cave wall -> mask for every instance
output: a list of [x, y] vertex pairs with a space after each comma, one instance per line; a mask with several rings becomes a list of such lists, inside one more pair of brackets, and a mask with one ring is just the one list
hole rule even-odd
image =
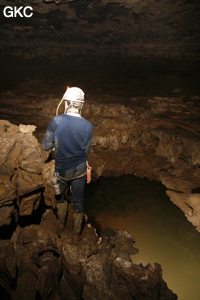
[[[89, 162], [93, 169], [91, 178], [95, 180], [101, 176], [118, 176], [126, 174], [133, 174], [140, 177], [146, 177], [153, 180], [161, 181], [167, 187], [167, 193], [174, 204], [180, 207], [189, 221], [200, 231], [200, 196], [199, 191], [200, 169], [200, 150], [199, 127], [199, 96], [185, 98], [179, 97], [132, 98], [127, 104], [89, 101], [84, 106], [82, 115], [92, 123], [94, 127], [93, 139], [89, 156]], [[10, 142], [22, 137], [23, 126], [14, 130], [18, 133], [11, 140], [3, 120], [1, 138], [6, 154], [1, 154], [2, 168], [10, 170], [6, 177], [1, 177], [1, 186], [5, 189], [4, 183], [6, 179], [9, 192], [9, 185], [17, 185], [18, 203], [22, 215], [30, 214], [38, 203], [39, 195], [29, 195], [29, 185], [32, 192], [39, 189], [39, 187], [46, 187], [43, 193], [46, 205], [55, 206], [51, 181], [51, 175], [53, 171], [53, 162], [44, 164], [45, 155], [39, 146], [37, 139], [41, 142], [50, 119], [55, 113], [56, 105], [60, 101], [52, 98], [48, 101], [40, 99], [40, 107], [35, 100], [23, 102], [23, 120], [29, 123], [31, 118], [38, 129], [32, 133], [38, 138], [31, 136], [31, 141], [34, 140], [33, 147], [27, 151], [33, 161], [38, 163], [33, 165], [33, 169], [29, 169], [28, 155], [19, 155], [20, 148], [16, 142]], [[11, 209], [6, 225], [11, 220], [13, 209], [9, 198], [15, 199], [4, 190], [2, 197], [1, 210]], [[19, 122], [22, 99], [20, 99], [19, 104], [11, 114], [15, 114], [15, 123]], [[36, 172], [33, 182], [30, 172]], [[21, 148], [25, 141], [20, 141]], [[28, 175], [28, 181], [23, 178]], [[38, 112], [33, 114], [34, 108]], [[4, 143], [8, 137], [8, 142]], [[23, 197], [28, 199], [23, 201]], [[40, 159], [36, 158], [39, 154]], [[37, 167], [37, 171], [33, 170]]]
[[[127, 105], [117, 104], [98, 105], [92, 104], [85, 113], [92, 121], [95, 126], [91, 152], [89, 158], [92, 166], [94, 167], [93, 178], [101, 176], [117, 176], [125, 174], [133, 174], [140, 177], [146, 177], [150, 179], [160, 181], [166, 186], [168, 195], [173, 203], [179, 207], [184, 213], [188, 220], [200, 231], [200, 196], [199, 191], [200, 169], [200, 145], [198, 125], [199, 123], [198, 112], [199, 110], [196, 101], [199, 97], [190, 98], [191, 102], [197, 110], [196, 117], [192, 114], [186, 99], [168, 98], [155, 97], [150, 99], [132, 98], [132, 102]], [[188, 122], [184, 122], [186, 117]]]
[[[163, 57], [175, 59], [199, 59], [199, 10], [200, 6], [198, 0], [186, 0], [182, 1], [166, 0], [159, 1], [155, 0], [125, 0], [121, 1], [105, 0], [44, 0], [30, 1], [26, 0], [12, 1], [0, 1], [1, 21], [0, 33], [1, 37], [0, 52], [3, 55], [11, 55], [20, 56], [26, 58], [32, 58], [38, 56], [43, 56], [51, 58], [73, 55], [109, 56], [114, 55], [120, 57], [138, 56], [147, 57]], [[33, 9], [33, 16], [29, 18], [20, 17], [10, 18], [6, 18], [3, 14], [4, 6], [26, 6], [30, 5]]]

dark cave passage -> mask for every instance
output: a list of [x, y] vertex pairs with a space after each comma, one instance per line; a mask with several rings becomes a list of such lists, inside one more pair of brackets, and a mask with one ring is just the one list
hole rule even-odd
[[139, 57], [125, 57], [71, 56], [59, 59], [50, 59], [43, 57], [31, 59], [25, 59], [12, 56], [1, 56], [0, 61], [1, 72], [0, 77], [1, 86], [0, 93], [13, 93], [13, 96], [26, 95], [34, 98], [44, 94], [48, 97], [53, 96], [60, 98], [67, 86], [81, 86], [85, 91], [88, 100], [92, 99], [104, 102], [108, 101], [115, 102], [128, 101], [131, 97], [140, 96], [144, 97], [165, 96], [198, 95], [200, 90], [199, 85], [199, 63], [195, 61], [176, 60], [164, 58], [151, 58], [147, 59]]
[[199, 234], [186, 220], [181, 210], [171, 203], [165, 192], [166, 188], [161, 183], [143, 178], [138, 178], [132, 175], [128, 175], [115, 178], [100, 178], [94, 183], [86, 187], [85, 194], [85, 205], [88, 216], [91, 221], [100, 231], [106, 228], [119, 229], [127, 229], [136, 239], [136, 245], [139, 249], [139, 254], [132, 257], [134, 263], [141, 263], [145, 265], [149, 263], [153, 264], [159, 261], [163, 267], [163, 276], [168, 283], [170, 288], [177, 293], [178, 299], [185, 300], [191, 299], [198, 300], [200, 292], [199, 282], [200, 278], [200, 271], [197, 263], [200, 259], [200, 255], [199, 251], [200, 245], [200, 239]]

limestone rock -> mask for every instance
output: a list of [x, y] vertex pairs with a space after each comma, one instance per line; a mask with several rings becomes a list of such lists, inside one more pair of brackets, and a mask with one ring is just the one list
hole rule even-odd
[[[76, 246], [64, 243], [61, 248], [62, 241], [54, 236], [55, 232], [51, 232], [47, 227], [32, 225], [21, 230], [17, 230], [12, 239], [12, 244], [15, 250], [11, 253], [7, 251], [6, 261], [10, 261], [9, 266], [10, 273], [7, 281], [3, 282], [3, 278], [0, 280], [4, 283], [3, 287], [7, 291], [8, 295], [12, 295], [13, 299], [20, 297], [23, 299], [28, 296], [33, 299], [38, 293], [42, 299], [46, 299], [52, 294], [56, 297], [63, 297], [70, 296], [70, 299], [99, 299], [103, 296], [107, 299], [118, 299], [118, 295], [124, 293], [129, 299], [133, 299], [129, 296], [128, 288], [133, 297], [142, 293], [152, 296], [153, 294], [155, 299], [159, 299], [159, 294], [163, 293], [163, 299], [178, 299], [167, 287], [161, 277], [161, 271], [160, 267], [152, 268], [144, 268], [141, 266], [133, 265], [124, 251], [124, 258], [117, 257], [114, 261], [110, 260], [108, 251], [104, 252], [104, 246], [95, 253], [88, 257], [84, 243], [91, 240], [89, 236], [85, 237], [85, 242], [81, 242], [81, 250]], [[148, 276], [152, 279], [149, 281], [144, 278], [147, 286], [152, 285], [152, 291], [147, 288], [146, 292], [140, 281], [142, 276], [147, 278]], [[123, 288], [121, 289], [121, 284], [115, 275], [124, 277]], [[17, 282], [16, 289], [12, 290], [12, 281], [14, 278]], [[140, 273], [134, 277], [134, 281], [132, 281], [133, 273], [137, 268]], [[93, 242], [93, 248], [98, 249], [98, 244]], [[159, 289], [154, 289], [158, 283], [162, 283]], [[134, 282], [135, 287], [131, 286], [131, 281]], [[4, 262], [1, 256], [0, 265]], [[64, 258], [64, 266], [60, 265]], [[9, 272], [1, 268], [2, 272]], [[0, 247], [4, 246], [1, 240]], [[15, 272], [18, 265], [18, 273]], [[107, 246], [111, 248], [108, 241]], [[14, 256], [18, 258], [14, 261]], [[126, 238], [124, 242], [126, 246]]]
[[36, 128], [36, 126], [32, 125], [26, 125], [20, 124], [19, 127], [20, 132], [28, 134], [32, 134], [32, 132], [34, 132]]
[[135, 246], [135, 239], [126, 231], [116, 231], [107, 229], [99, 236], [94, 228], [89, 224], [84, 227], [81, 241], [78, 246], [71, 244], [67, 237], [69, 231], [65, 232], [58, 238], [59, 229], [59, 225], [52, 210], [48, 209], [43, 215], [40, 225], [31, 225], [23, 228], [17, 227], [10, 241], [0, 240], [0, 247], [1, 251], [0, 260], [0, 282], [3, 294], [13, 299], [35, 299], [36, 295], [42, 299], [67, 299], [103, 299], [118, 299], [123, 296], [128, 300], [144, 295], [146, 297], [159, 300], [161, 294], [163, 299], [177, 299], [176, 295], [168, 289], [166, 284], [162, 278], [162, 271], [160, 265], [156, 264], [154, 269], [151, 265], [145, 266], [133, 264], [130, 258], [130, 254], [137, 254], [138, 250]]
[[200, 233], [199, 215], [200, 215], [200, 194], [178, 193], [174, 191], [167, 191], [167, 193], [169, 196], [172, 202], [180, 208], [184, 213], [187, 218], [196, 228]]
[[44, 163], [41, 150], [35, 137], [28, 130], [29, 134], [22, 133], [18, 127], [9, 123], [9, 122], [1, 120], [0, 125], [1, 130], [0, 133], [1, 152], [0, 157], [1, 166], [0, 171], [0, 188], [1, 192], [0, 201], [0, 215], [1, 225], [9, 225], [13, 216], [13, 212], [16, 206], [19, 206], [19, 211], [21, 215], [30, 215], [34, 209], [36, 209], [39, 204], [41, 196], [41, 188], [43, 187], [42, 170], [42, 164]]

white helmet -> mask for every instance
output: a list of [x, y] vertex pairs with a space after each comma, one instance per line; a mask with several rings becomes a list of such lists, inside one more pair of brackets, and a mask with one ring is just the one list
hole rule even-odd
[[71, 87], [73, 88], [68, 88], [65, 93], [63, 97], [64, 102], [65, 101], [69, 101], [76, 105], [76, 106], [80, 106], [79, 105], [84, 103], [84, 93], [81, 89], [76, 87]]
[[58, 115], [58, 111], [60, 106], [63, 101], [65, 101], [65, 113], [67, 112], [69, 108], [73, 106], [78, 108], [79, 112], [80, 113], [81, 113], [82, 107], [84, 103], [84, 93], [80, 88], [74, 87], [70, 88], [68, 87], [59, 104], [56, 110], [56, 115]]

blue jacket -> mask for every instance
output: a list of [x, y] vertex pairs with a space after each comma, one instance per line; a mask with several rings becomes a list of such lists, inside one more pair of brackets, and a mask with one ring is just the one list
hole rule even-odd
[[51, 120], [47, 128], [42, 144], [44, 150], [49, 150], [55, 148], [55, 171], [59, 173], [59, 170], [70, 170], [76, 168], [78, 165], [87, 160], [87, 154], [89, 151], [92, 138], [92, 134], [93, 128], [92, 124], [82, 117], [69, 115], [70, 114], [63, 114], [58, 116], [54, 116]]

